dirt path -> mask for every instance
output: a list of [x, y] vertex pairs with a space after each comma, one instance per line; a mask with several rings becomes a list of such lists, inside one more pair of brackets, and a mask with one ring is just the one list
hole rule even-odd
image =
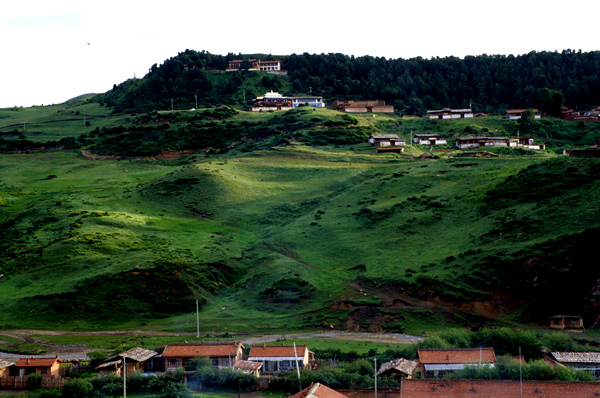
[[[42, 346], [46, 351], [45, 355], [58, 355], [65, 358], [72, 357], [80, 358], [88, 352], [93, 350], [84, 345], [74, 344], [55, 344], [46, 342], [33, 336], [83, 335], [128, 336], [181, 336], [185, 334], [150, 331], [97, 331], [81, 332], [38, 330], [22, 329], [20, 330], [0, 330], [0, 336], [4, 336], [21, 339], [22, 343], [3, 345], [9, 349], [17, 349], [21, 344], [32, 343]], [[258, 344], [285, 339], [302, 338], [325, 338], [376, 342], [412, 344], [422, 341], [422, 337], [390, 333], [359, 333], [337, 332], [325, 332], [323, 333], [302, 333], [259, 335], [249, 335], [237, 336], [244, 344]], [[17, 358], [21, 355], [3, 353], [0, 345], [0, 358]]]

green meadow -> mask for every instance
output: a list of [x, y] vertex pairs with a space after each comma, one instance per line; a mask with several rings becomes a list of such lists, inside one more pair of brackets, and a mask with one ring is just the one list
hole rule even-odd
[[[196, 300], [200, 308], [201, 332], [230, 333], [335, 330], [387, 331], [419, 334], [452, 326], [516, 326], [545, 324], [547, 317], [559, 312], [594, 314], [596, 301], [591, 283], [597, 272], [585, 250], [599, 240], [599, 161], [560, 156], [562, 147], [598, 133], [592, 123], [566, 125], [555, 119], [538, 124], [536, 140], [548, 144], [548, 150], [538, 152], [498, 148], [488, 150], [499, 157], [462, 158], [454, 148], [455, 137], [467, 134], [514, 135], [516, 124], [498, 117], [440, 122], [394, 115], [345, 115], [329, 109], [255, 113], [223, 108], [113, 116], [110, 109], [81, 97], [57, 106], [0, 109], [0, 130], [4, 139], [43, 142], [69, 138], [75, 150], [21, 150], [0, 154], [0, 277], [1, 328], [88, 329], [154, 329], [189, 334], [196, 332]], [[174, 151], [185, 150], [187, 140], [195, 140], [201, 130], [204, 140], [223, 147], [185, 153], [170, 160], [149, 156], [115, 156], [96, 161], [83, 156], [81, 150], [117, 155], [126, 145], [143, 154], [149, 144]], [[377, 154], [363, 138], [373, 133], [394, 133], [408, 141], [404, 154]], [[409, 144], [413, 134], [437, 132], [450, 143], [441, 149]], [[564, 280], [584, 286], [577, 294], [556, 294]]]

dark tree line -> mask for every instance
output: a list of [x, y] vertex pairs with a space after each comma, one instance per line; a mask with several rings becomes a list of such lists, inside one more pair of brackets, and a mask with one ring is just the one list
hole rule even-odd
[[[500, 112], [509, 108], [539, 108], [556, 115], [561, 104], [581, 108], [600, 104], [600, 52], [586, 52], [566, 50], [561, 52], [533, 52], [523, 55], [490, 55], [436, 58], [389, 59], [369, 56], [357, 57], [340, 54], [296, 54], [280, 57], [294, 93], [310, 93], [324, 96], [326, 100], [341, 99], [381, 99], [393, 104], [400, 110], [409, 114], [423, 114], [425, 110], [446, 107], [459, 108], [472, 106], [474, 110], [484, 112]], [[99, 97], [100, 101], [121, 111], [143, 111], [168, 108], [172, 98], [175, 106], [190, 106], [196, 97], [201, 104], [238, 104], [242, 87], [252, 92], [252, 86], [245, 81], [251, 72], [237, 72], [217, 75], [210, 73], [210, 69], [225, 70], [228, 60], [244, 57], [240, 54], [217, 55], [187, 50], [159, 65], [153, 65], [143, 79], [128, 80]], [[263, 90], [264, 82], [254, 87], [258, 91]]]

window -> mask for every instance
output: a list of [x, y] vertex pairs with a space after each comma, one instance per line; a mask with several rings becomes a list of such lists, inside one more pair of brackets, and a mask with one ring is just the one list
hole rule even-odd
[[48, 369], [46, 368], [41, 368], [40, 371], [40, 373], [44, 375], [47, 374], [48, 374]]
[[179, 365], [179, 359], [175, 358], [169, 358], [168, 361], [168, 366], [171, 367], [178, 367]]

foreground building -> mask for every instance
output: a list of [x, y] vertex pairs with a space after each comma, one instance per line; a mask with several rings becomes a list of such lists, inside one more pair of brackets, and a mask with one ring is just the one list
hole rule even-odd
[[284, 371], [295, 370], [297, 366], [303, 368], [311, 369], [314, 361], [314, 353], [308, 350], [307, 345], [300, 345], [295, 347], [291, 346], [252, 346], [249, 354], [248, 361], [263, 363], [262, 373], [276, 373]]
[[427, 378], [443, 378], [446, 374], [463, 369], [467, 366], [487, 366], [494, 367], [496, 360], [493, 348], [466, 348], [462, 349], [418, 349], [418, 356], [419, 365], [416, 372]]
[[194, 358], [203, 357], [209, 358], [215, 367], [221, 367], [232, 366], [237, 362], [242, 360], [243, 345], [238, 342], [227, 344], [175, 344], [167, 345], [164, 350], [162, 356], [165, 361], [165, 371], [173, 370], [185, 366], [187, 362]]
[[583, 370], [592, 372], [596, 380], [600, 380], [600, 352], [575, 352], [553, 351], [548, 354], [547, 357], [551, 362], [555, 362], [575, 370]]

